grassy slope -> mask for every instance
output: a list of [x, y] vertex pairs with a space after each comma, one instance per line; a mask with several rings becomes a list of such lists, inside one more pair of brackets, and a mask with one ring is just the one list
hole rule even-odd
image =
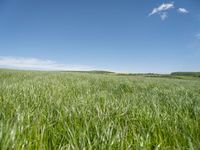
[[113, 74], [108, 75], [82, 73], [35, 72], [0, 70], [0, 149], [65, 149], [69, 148], [73, 149], [129, 149], [184, 149], [188, 148], [195, 149], [200, 149], [200, 79], [191, 80], [191, 78], [187, 79], [159, 78], [139, 76], [117, 76]]

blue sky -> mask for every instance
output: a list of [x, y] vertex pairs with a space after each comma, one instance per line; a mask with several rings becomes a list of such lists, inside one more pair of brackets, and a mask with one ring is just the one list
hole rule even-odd
[[176, 0], [172, 1], [166, 0], [97, 0], [18, 0], [0, 0], [0, 68], [7, 68], [30, 69], [55, 70], [108, 70], [120, 72], [149, 72], [166, 73], [176, 71], [200, 71], [200, 0]]

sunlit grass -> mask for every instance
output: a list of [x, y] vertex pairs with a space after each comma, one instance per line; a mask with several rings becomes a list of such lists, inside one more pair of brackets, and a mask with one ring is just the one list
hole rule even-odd
[[176, 79], [135, 76], [118, 76], [114, 74], [65, 73], [63, 72], [37, 72], [0, 70], [0, 149], [99, 149], [180, 149], [200, 149], [200, 80], [196, 78], [193, 80], [192, 78]]

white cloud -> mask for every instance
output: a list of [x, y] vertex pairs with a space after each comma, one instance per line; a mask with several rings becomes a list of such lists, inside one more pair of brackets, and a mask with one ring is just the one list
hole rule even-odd
[[[168, 17], [167, 13], [170, 9], [174, 9], [175, 7], [174, 2], [170, 2], [172, 3], [164, 3], [160, 5], [160, 6], [153, 9], [151, 13], [149, 13], [149, 17], [150, 16], [157, 14], [159, 15], [162, 21], [163, 21]], [[185, 8], [178, 8], [177, 11], [178, 13], [185, 14], [190, 12]]]
[[200, 33], [198, 34], [196, 34], [195, 37], [200, 40]]
[[150, 12], [149, 16], [165, 11], [166, 11], [170, 9], [174, 8], [174, 3], [172, 2], [170, 3], [164, 3], [162, 4], [158, 7], [153, 9], [151, 13]]
[[78, 65], [73, 65], [61, 64], [54, 61], [49, 60], [45, 60], [34, 58], [15, 57], [14, 57], [0, 56], [0, 68], [4, 68], [21, 69], [39, 70], [66, 70], [83, 71], [92, 70], [96, 69], [88, 66]]
[[186, 9], [184, 8], [181, 8], [177, 9], [178, 12], [184, 14], [185, 14], [190, 12]]
[[163, 21], [168, 17], [167, 12], [162, 12], [160, 15], [162, 21]]

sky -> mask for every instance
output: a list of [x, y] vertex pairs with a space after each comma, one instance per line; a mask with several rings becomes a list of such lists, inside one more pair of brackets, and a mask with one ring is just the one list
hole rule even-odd
[[176, 71], [200, 71], [200, 0], [175, 0], [171, 1], [167, 0], [21, 0], [0, 0], [0, 68], [28, 69], [32, 70], [104, 70], [120, 72], [141, 73], [153, 72], [158, 73], [168, 73]]

